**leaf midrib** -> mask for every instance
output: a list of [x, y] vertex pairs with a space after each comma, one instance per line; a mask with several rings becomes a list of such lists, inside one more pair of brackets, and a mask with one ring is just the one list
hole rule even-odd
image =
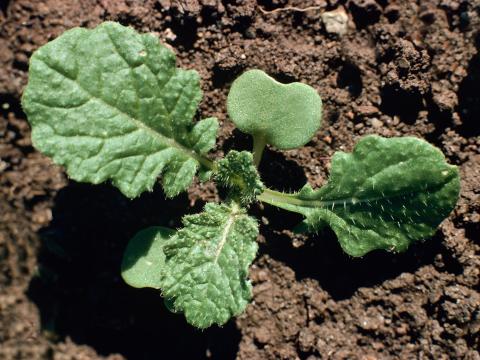
[[167, 146], [175, 148], [191, 158], [193, 158], [202, 165], [209, 167], [209, 160], [201, 156], [194, 151], [185, 147], [173, 139], [166, 136], [158, 132], [152, 128], [146, 125], [140, 120], [123, 111], [117, 107], [109, 103], [100, 97], [94, 95], [80, 84], [76, 79], [72, 78], [50, 64], [44, 59], [37, 55], [37, 59], [46, 65], [50, 69], [65, 78], [75, 83], [80, 89], [86, 93], [90, 100], [96, 100], [116, 112], [130, 120], [136, 127], [148, 133], [153, 137], [167, 145]]
[[[259, 196], [259, 200], [267, 202], [263, 195], [265, 194], [269, 194], [270, 199], [274, 201], [276, 206], [282, 207], [290, 207], [286, 210], [292, 209], [291, 206], [299, 208], [305, 208], [309, 209], [322, 208], [332, 211], [335, 206], [339, 205], [341, 206], [360, 205], [371, 202], [382, 200], [387, 200], [404, 196], [408, 196], [425, 192], [432, 192], [432, 189], [441, 188], [453, 179], [449, 179], [448, 181], [437, 186], [417, 191], [412, 191], [403, 193], [399, 193], [391, 196], [384, 196], [365, 199], [357, 199], [353, 197], [345, 199], [327, 200], [327, 201], [307, 199], [300, 199], [297, 195], [289, 194], [283, 194], [279, 192], [268, 189], [265, 190], [263, 194]], [[285, 204], [285, 206], [280, 205]], [[301, 213], [300, 211], [296, 211]]]
[[216, 264], [221, 253], [226, 243], [232, 227], [234, 224], [236, 219], [239, 215], [238, 210], [236, 209], [232, 209], [232, 211], [229, 215], [227, 220], [225, 223], [225, 227], [222, 233], [221, 238], [217, 246], [215, 253], [214, 259], [214, 263]]

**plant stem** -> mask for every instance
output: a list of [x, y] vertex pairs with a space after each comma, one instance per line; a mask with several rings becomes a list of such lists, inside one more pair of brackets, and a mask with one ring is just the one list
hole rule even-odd
[[[266, 188], [261, 194], [257, 196], [258, 200], [271, 205], [290, 211], [302, 213], [301, 208], [323, 207], [342, 202], [344, 201], [333, 201], [307, 200], [298, 198], [296, 194], [290, 194], [281, 192]], [[266, 142], [264, 138], [257, 135], [254, 139], [254, 162], [257, 167], [260, 162], [264, 148], [265, 148]], [[204, 156], [195, 153], [194, 158], [202, 165], [208, 169], [214, 170], [216, 166], [215, 162]]]
[[253, 157], [255, 166], [258, 168], [259, 165], [266, 145], [266, 141], [264, 137], [260, 135], [254, 135], [253, 138]]
[[298, 206], [311, 206], [308, 202], [297, 198], [294, 194], [287, 194], [266, 188], [263, 193], [258, 196], [257, 195], [257, 199], [263, 202], [286, 210], [298, 212], [299, 211], [293, 210]]
[[[307, 206], [318, 205], [322, 202], [316, 201], [306, 201], [299, 199], [294, 195], [280, 192], [266, 188], [263, 193], [257, 196], [257, 199], [261, 201], [286, 210], [293, 211], [296, 206]], [[265, 147], [266, 143], [263, 137], [254, 137], [254, 162], [257, 167], [261, 159], [262, 153]], [[195, 158], [202, 165], [211, 170], [215, 170], [215, 162], [207, 158], [207, 157], [196, 154]], [[318, 204], [311, 204], [313, 203], [320, 203]]]
[[204, 156], [198, 154], [194, 152], [192, 152], [192, 157], [195, 159], [202, 165], [206, 168], [210, 170], [213, 170], [215, 167], [215, 162]]

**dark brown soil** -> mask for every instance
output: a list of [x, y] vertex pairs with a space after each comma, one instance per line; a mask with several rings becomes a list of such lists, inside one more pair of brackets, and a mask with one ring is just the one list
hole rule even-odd
[[[0, 0], [0, 359], [158, 359], [162, 358], [269, 359], [480, 359], [480, 54], [480, 0], [304, 0], [221, 0], [80, 0]], [[462, 193], [457, 207], [431, 240], [413, 246], [401, 256], [378, 251], [359, 259], [351, 259], [342, 252], [333, 233], [328, 231], [314, 236], [293, 236], [289, 230], [300, 220], [297, 216], [260, 204], [251, 210], [262, 222], [259, 255], [251, 271], [255, 295], [245, 314], [222, 327], [199, 332], [186, 324], [183, 317], [168, 313], [156, 291], [130, 289], [119, 277], [119, 265], [126, 242], [138, 230], [149, 225], [178, 225], [182, 214], [199, 211], [206, 200], [215, 200], [218, 196], [213, 184], [193, 185], [188, 194], [166, 201], [160, 188], [131, 202], [110, 185], [92, 186], [68, 181], [62, 169], [31, 148], [29, 128], [18, 102], [27, 80], [28, 58], [34, 50], [72, 26], [92, 27], [106, 19], [128, 24], [141, 31], [153, 32], [175, 49], [182, 66], [200, 71], [205, 97], [199, 112], [205, 116], [216, 116], [223, 122], [215, 157], [232, 148], [248, 149], [251, 141], [226, 122], [225, 99], [232, 80], [246, 68], [261, 68], [283, 81], [301, 80], [317, 88], [324, 101], [324, 124], [316, 136], [304, 149], [281, 152], [269, 148], [261, 167], [265, 182], [276, 189], [297, 190], [307, 180], [316, 187], [324, 182], [328, 174], [330, 156], [336, 149], [349, 150], [361, 135], [374, 133], [386, 136], [417, 135], [437, 145], [462, 172]], [[343, 6], [350, 18], [348, 33], [341, 37], [327, 33], [321, 19], [322, 12]], [[287, 7], [317, 7], [304, 13]]]

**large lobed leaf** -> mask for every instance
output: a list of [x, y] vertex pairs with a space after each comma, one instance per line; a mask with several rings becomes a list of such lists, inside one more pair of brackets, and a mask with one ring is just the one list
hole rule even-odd
[[205, 206], [205, 211], [199, 214], [185, 216], [183, 220], [184, 228], [180, 229], [164, 246], [166, 258], [164, 276], [161, 282], [161, 288], [165, 297], [173, 300], [173, 308], [177, 311], [184, 312], [187, 321], [196, 327], [205, 328], [215, 323], [221, 325], [228, 321], [231, 317], [240, 314], [246, 307], [251, 297], [251, 285], [248, 279], [248, 269], [256, 254], [258, 246], [256, 240], [258, 233], [258, 226], [255, 220], [246, 214], [244, 210], [234, 203], [229, 206], [210, 203]]
[[[360, 140], [352, 153], [336, 152], [332, 160], [330, 177], [327, 184], [315, 192], [308, 185], [296, 195], [273, 195], [278, 198], [270, 202], [289, 210], [298, 212], [306, 216], [305, 222], [310, 232], [328, 224], [337, 235], [340, 243], [345, 252], [353, 256], [361, 256], [375, 249], [384, 249], [392, 251], [403, 251], [413, 242], [433, 235], [440, 222], [450, 214], [458, 199], [460, 187], [458, 168], [448, 164], [440, 150], [424, 141], [413, 137], [392, 138], [388, 139], [372, 135]], [[288, 203], [281, 203], [286, 199]]]
[[163, 173], [163, 185], [167, 196], [174, 196], [189, 186], [198, 167], [206, 161], [201, 157], [214, 146], [218, 124], [216, 119], [208, 118], [193, 125], [192, 120], [201, 97], [198, 73], [175, 68], [175, 56], [151, 34], [139, 34], [132, 29], [113, 22], [105, 22], [94, 29], [74, 28], [37, 50], [31, 58], [28, 84], [21, 102], [32, 128], [32, 140], [35, 147], [52, 158], [57, 163], [65, 166], [70, 177], [79, 181], [99, 183], [110, 179], [127, 197], [134, 197], [152, 188], [159, 174]]

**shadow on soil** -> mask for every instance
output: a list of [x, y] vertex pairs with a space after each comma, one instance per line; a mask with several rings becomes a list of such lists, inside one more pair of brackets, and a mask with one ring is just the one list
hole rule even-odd
[[74, 183], [59, 192], [55, 200], [52, 223], [41, 232], [42, 246], [38, 259], [39, 275], [32, 280], [28, 294], [40, 310], [43, 329], [57, 335], [59, 339], [69, 336], [77, 343], [90, 345], [101, 355], [120, 353], [130, 360], [169, 358], [201, 359], [205, 358], [222, 359], [233, 359], [238, 350], [240, 335], [233, 321], [221, 328], [213, 327], [204, 331], [200, 331], [187, 324], [183, 316], [169, 313], [157, 291], [150, 289], [134, 289], [124, 284], [119, 272], [123, 251], [128, 241], [137, 231], [152, 225], [178, 227], [182, 214], [201, 211], [201, 205], [191, 209], [185, 195], [173, 200], [165, 200], [161, 188], [132, 201], [110, 186], [92, 186]]
[[[303, 168], [294, 161], [288, 159], [281, 153], [274, 150], [267, 146], [264, 151], [259, 168], [262, 180], [266, 186], [280, 191], [291, 192], [298, 191], [304, 186], [307, 181]], [[252, 140], [250, 136], [234, 128], [231, 136], [223, 143], [224, 152], [227, 153], [231, 150], [244, 151], [251, 151], [252, 145]]]
[[0, 11], [1, 11], [5, 14], [6, 14], [10, 1], [11, 0], [4, 0], [0, 1]]
[[[467, 75], [460, 84], [458, 92], [459, 105], [458, 103], [459, 113], [462, 121], [462, 125], [459, 130], [462, 135], [468, 137], [480, 135], [480, 127], [478, 123], [478, 120], [480, 116], [480, 94], [478, 90], [478, 85], [480, 81], [480, 54], [477, 53], [470, 61], [467, 71]], [[477, 42], [478, 40], [480, 43], [480, 36], [479, 34]]]

